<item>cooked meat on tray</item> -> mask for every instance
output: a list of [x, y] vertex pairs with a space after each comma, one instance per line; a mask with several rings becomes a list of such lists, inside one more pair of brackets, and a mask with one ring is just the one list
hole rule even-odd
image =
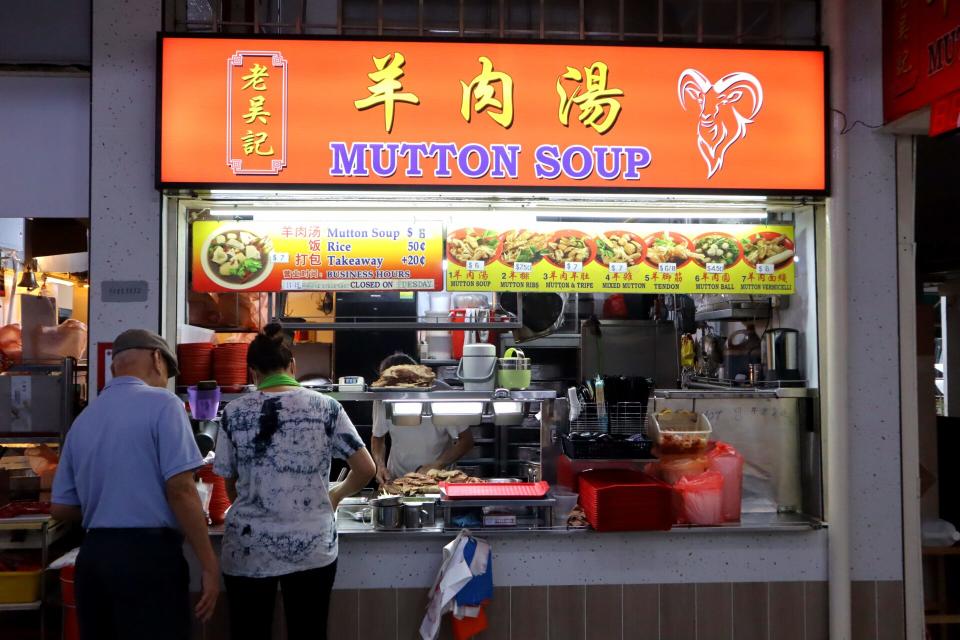
[[390, 367], [382, 372], [381, 377], [373, 383], [372, 387], [431, 387], [434, 383], [436, 376], [434, 372], [428, 367], [421, 365], [402, 364]]

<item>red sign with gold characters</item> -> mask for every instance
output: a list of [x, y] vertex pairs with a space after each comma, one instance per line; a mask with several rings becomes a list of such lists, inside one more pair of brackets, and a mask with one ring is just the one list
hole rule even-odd
[[160, 181], [163, 186], [261, 186], [525, 189], [692, 190], [705, 192], [822, 193], [826, 192], [825, 53], [822, 49], [738, 49], [416, 41], [370, 41], [169, 36], [161, 39]]
[[[960, 0], [883, 0], [883, 35], [884, 121], [890, 122], [921, 108], [929, 106], [939, 99], [954, 91], [960, 90]], [[931, 123], [938, 130], [943, 128], [943, 122]]]
[[336, 291], [439, 290], [443, 288], [443, 248], [442, 223], [429, 221], [380, 222], [284, 221], [199, 221], [192, 225], [192, 290], [200, 292], [225, 292]]

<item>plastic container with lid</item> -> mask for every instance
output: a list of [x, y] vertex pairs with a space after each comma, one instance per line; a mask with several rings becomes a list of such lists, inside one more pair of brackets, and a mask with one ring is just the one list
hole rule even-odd
[[665, 410], [651, 415], [651, 437], [660, 454], [694, 454], [706, 451], [712, 428], [707, 418], [701, 413]]

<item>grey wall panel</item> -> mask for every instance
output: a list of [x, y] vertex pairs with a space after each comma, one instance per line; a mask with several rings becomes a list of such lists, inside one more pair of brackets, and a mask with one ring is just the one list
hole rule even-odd
[[87, 217], [89, 213], [90, 77], [51, 74], [43, 75], [12, 73], [0, 76], [0, 135], [4, 151], [0, 156], [0, 185], [0, 217]]
[[32, 0], [28, 2], [3, 2], [3, 13], [0, 22], [0, 63], [24, 64], [28, 63], [88, 65], [90, 61], [91, 0]]

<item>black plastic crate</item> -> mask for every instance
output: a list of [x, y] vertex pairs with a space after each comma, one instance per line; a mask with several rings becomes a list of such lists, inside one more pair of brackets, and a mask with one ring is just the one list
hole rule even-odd
[[606, 438], [580, 439], [571, 439], [570, 434], [564, 434], [561, 440], [563, 453], [572, 459], [651, 459], [652, 442], [646, 438], [629, 440], [624, 436], [616, 434], [611, 434]]

